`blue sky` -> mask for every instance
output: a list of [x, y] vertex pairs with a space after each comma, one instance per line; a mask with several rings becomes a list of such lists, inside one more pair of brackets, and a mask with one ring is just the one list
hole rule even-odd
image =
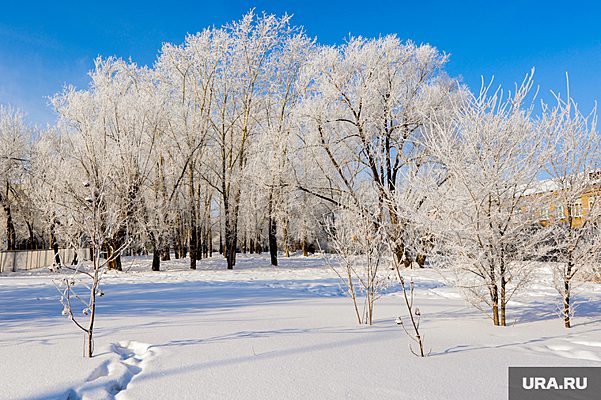
[[571, 92], [583, 109], [590, 109], [601, 92], [601, 6], [593, 2], [541, 1], [401, 1], [372, 0], [368, 1], [237, 1], [119, 1], [106, 0], [93, 2], [79, 1], [5, 1], [0, 8], [0, 103], [14, 105], [24, 110], [32, 122], [39, 124], [52, 123], [55, 118], [46, 98], [61, 89], [65, 83], [85, 88], [88, 82], [87, 73], [97, 55], [130, 58], [140, 64], [152, 64], [163, 41], [181, 43], [186, 34], [196, 32], [210, 25], [220, 25], [239, 18], [251, 8], [278, 14], [286, 12], [294, 15], [293, 23], [304, 26], [309, 35], [316, 36], [321, 43], [340, 43], [351, 34], [370, 37], [392, 33], [419, 43], [426, 42], [452, 55], [447, 70], [452, 76], [457, 76], [475, 90], [479, 87], [482, 74], [487, 80], [494, 75], [496, 83], [509, 87], [522, 78], [532, 67], [536, 66], [536, 82], [545, 98], [550, 89], [565, 93], [565, 72], [570, 74]]

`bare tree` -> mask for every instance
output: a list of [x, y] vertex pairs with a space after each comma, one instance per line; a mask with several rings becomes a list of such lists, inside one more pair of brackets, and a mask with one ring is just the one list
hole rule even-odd
[[562, 313], [565, 327], [570, 328], [574, 310], [572, 302], [574, 282], [587, 273], [592, 275], [594, 266], [599, 262], [598, 254], [601, 249], [601, 234], [599, 225], [601, 221], [601, 199], [600, 195], [601, 173], [601, 144], [596, 128], [597, 117], [595, 108], [589, 116], [583, 115], [569, 94], [566, 100], [556, 97], [557, 103], [554, 107], [546, 108], [540, 122], [549, 134], [557, 138], [553, 156], [549, 161], [546, 169], [550, 179], [543, 183], [548, 191], [541, 205], [541, 223], [546, 225], [552, 250], [548, 257], [553, 262], [554, 284], [562, 300]]
[[462, 102], [453, 109], [451, 117], [432, 116], [425, 140], [430, 153], [450, 175], [439, 192], [438, 203], [432, 210], [439, 227], [434, 228], [438, 237], [438, 260], [453, 268], [456, 273], [456, 282], [475, 305], [489, 307], [488, 312], [495, 325], [506, 326], [506, 306], [513, 294], [525, 285], [532, 273], [532, 261], [545, 251], [538, 246], [544, 240], [544, 233], [537, 228], [536, 203], [525, 199], [535, 188], [552, 147], [542, 131], [532, 123], [531, 108], [523, 107], [532, 86], [532, 75], [528, 75], [515, 92], [504, 98], [501, 89], [489, 95], [487, 86], [477, 95], [465, 94]]
[[354, 212], [351, 206], [332, 215], [326, 230], [329, 235], [332, 248], [336, 253], [327, 260], [330, 266], [343, 283], [352, 299], [358, 323], [371, 325], [373, 321], [375, 301], [379, 300], [381, 289], [390, 283], [389, 270], [386, 266], [386, 238], [384, 230], [376, 222], [374, 216], [361, 216], [359, 212]]
[[429, 354], [425, 352], [424, 345], [424, 339], [423, 334], [420, 328], [421, 318], [421, 311], [415, 304], [415, 284], [412, 276], [406, 276], [406, 268], [404, 268], [404, 264], [396, 257], [391, 257], [394, 269], [401, 289], [403, 301], [410, 324], [409, 330], [401, 315], [396, 319], [396, 323], [401, 326], [408, 337], [412, 339], [417, 345], [419, 349], [419, 353], [415, 352], [410, 344], [409, 349], [416, 356], [424, 357]]
[[[73, 247], [90, 246], [92, 254], [92, 266], [80, 265], [73, 267], [73, 275], [59, 283], [66, 315], [87, 335], [86, 354], [91, 357], [93, 353], [93, 339], [97, 297], [103, 272], [107, 268], [120, 270], [120, 255], [134, 238], [141, 240], [137, 232], [144, 221], [142, 205], [143, 193], [153, 169], [154, 144], [157, 132], [157, 109], [151, 99], [152, 95], [147, 86], [152, 81], [150, 71], [120, 60], [110, 58], [106, 60], [97, 59], [90, 90], [79, 91], [69, 88], [52, 99], [59, 116], [59, 139], [55, 146], [56, 158], [50, 164], [64, 173], [52, 175], [52, 180], [42, 180], [54, 193], [49, 204], [55, 223], [54, 230], [64, 243]], [[82, 305], [86, 323], [78, 321], [75, 304]], [[83, 284], [87, 295], [77, 288]]]
[[[124, 203], [116, 201], [117, 192], [114, 187], [119, 174], [113, 163], [115, 159], [110, 151], [106, 152], [98, 151], [101, 138], [86, 130], [84, 135], [69, 135], [66, 130], [59, 141], [53, 141], [53, 136], [48, 137], [51, 151], [37, 155], [36, 164], [59, 169], [61, 173], [38, 176], [38, 183], [47, 189], [51, 194], [46, 205], [50, 209], [56, 224], [55, 233], [65, 245], [75, 248], [89, 247], [91, 254], [92, 264], [79, 262], [75, 265], [66, 265], [61, 261], [62, 270], [70, 271], [69, 275], [54, 282], [61, 295], [61, 302], [64, 306], [63, 314], [69, 317], [84, 333], [84, 356], [92, 357], [94, 350], [93, 346], [98, 296], [102, 294], [100, 284], [104, 273], [111, 261], [118, 257], [129, 241], [114, 250], [110, 256], [105, 256], [106, 243], [114, 237], [116, 231], [123, 223], [122, 219], [128, 216], [121, 208]], [[51, 159], [44, 161], [44, 156]], [[54, 189], [61, 187], [60, 192]]]
[[80, 262], [74, 266], [66, 265], [62, 268], [72, 271], [69, 275], [54, 283], [60, 294], [60, 300], [63, 306], [63, 315], [67, 316], [76, 326], [84, 332], [84, 340], [83, 353], [84, 357], [92, 357], [94, 352], [94, 335], [95, 329], [97, 297], [103, 295], [100, 285], [103, 276], [111, 261], [120, 255], [123, 250], [129, 243], [123, 243], [120, 248], [115, 249], [109, 257], [103, 257], [103, 251], [106, 241], [113, 237], [112, 229], [119, 224], [115, 221], [123, 216], [121, 212], [105, 204], [108, 186], [112, 184], [110, 176], [105, 176], [102, 181], [93, 186], [86, 182], [81, 185], [87, 189], [87, 196], [83, 197], [86, 191], [70, 191], [65, 200], [61, 205], [69, 217], [65, 219], [69, 227], [78, 229], [61, 232], [66, 236], [70, 236], [73, 247], [81, 247], [82, 239], [90, 245], [92, 262], [90, 266]]

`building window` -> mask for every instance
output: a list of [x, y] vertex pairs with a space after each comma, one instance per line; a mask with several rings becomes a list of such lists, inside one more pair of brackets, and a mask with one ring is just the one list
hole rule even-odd
[[589, 173], [589, 179], [593, 181], [599, 181], [601, 178], [601, 171], [592, 171], [590, 172]]
[[557, 220], [561, 220], [565, 218], [565, 209], [563, 205], [557, 204], [555, 208], [555, 219]]
[[598, 200], [598, 196], [589, 196], [588, 199], [588, 207], [589, 213], [594, 209], [596, 210], [599, 206]]
[[582, 218], [583, 216], [582, 202], [580, 201], [576, 201], [578, 202], [573, 203], [570, 208], [570, 213], [572, 218]]
[[550, 219], [550, 215], [549, 208], [547, 207], [543, 207], [545, 208], [541, 209], [540, 216], [541, 216], [541, 220], [546, 221], [547, 221]]

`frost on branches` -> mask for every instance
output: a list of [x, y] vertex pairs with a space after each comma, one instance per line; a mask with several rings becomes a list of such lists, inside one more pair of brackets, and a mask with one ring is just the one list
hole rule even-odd
[[531, 108], [523, 106], [532, 85], [532, 76], [529, 75], [513, 94], [504, 94], [500, 89], [492, 93], [485, 87], [478, 96], [466, 93], [464, 98], [452, 109], [450, 117], [433, 117], [425, 141], [433, 157], [449, 174], [447, 182], [439, 188], [438, 202], [433, 207], [433, 227], [437, 237], [436, 262], [454, 271], [456, 285], [461, 288], [471, 303], [487, 312], [495, 325], [505, 326], [507, 322], [506, 307], [513, 295], [528, 284], [536, 261], [548, 251], [543, 245], [546, 232], [539, 227], [537, 212], [538, 202], [529, 200], [528, 196], [536, 186], [544, 165], [551, 155], [552, 146], [544, 131], [532, 122]]
[[598, 190], [601, 180], [601, 151], [599, 137], [596, 131], [596, 109], [589, 115], [583, 115], [569, 95], [565, 101], [557, 96], [557, 105], [545, 109], [541, 124], [555, 140], [553, 155], [546, 165], [545, 169], [549, 178], [541, 184], [547, 191], [542, 207], [544, 212], [543, 221], [547, 235], [547, 241], [552, 248], [547, 258], [552, 264], [554, 285], [561, 298], [561, 311], [566, 329], [571, 327], [571, 317], [574, 312], [573, 298], [574, 285], [585, 279], [594, 279], [600, 262], [601, 238], [599, 223], [601, 222], [601, 198]]
[[[271, 266], [296, 250], [306, 256], [317, 247], [336, 253], [329, 260], [350, 295], [358, 322], [372, 324], [375, 306], [383, 289], [397, 280], [407, 310], [401, 321], [425, 355], [410, 268], [440, 268], [473, 304], [487, 313], [495, 325], [508, 325], [508, 302], [528, 286], [537, 268], [553, 269], [564, 325], [571, 327], [577, 283], [599, 276], [601, 197], [601, 161], [595, 112], [583, 116], [569, 96], [535, 111], [532, 74], [510, 93], [485, 87], [475, 94], [445, 73], [448, 55], [429, 45], [403, 41], [392, 35], [375, 38], [351, 37], [342, 45], [320, 45], [285, 15], [280, 17], [252, 11], [237, 21], [187, 36], [181, 44], [164, 43], [151, 68], [114, 57], [97, 58], [86, 89], [66, 88], [51, 99], [59, 122], [45, 130], [29, 129], [20, 112], [0, 107], [0, 199], [4, 248], [52, 248], [69, 276], [57, 283], [66, 313], [86, 334], [86, 354], [92, 355], [95, 305], [104, 270], [121, 270], [121, 255], [153, 254], [148, 268], [159, 272], [162, 260], [187, 258], [191, 270], [204, 258], [222, 255], [229, 270], [235, 267], [237, 253], [269, 251]], [[58, 249], [91, 247], [92, 263], [68, 266], [58, 256]]]

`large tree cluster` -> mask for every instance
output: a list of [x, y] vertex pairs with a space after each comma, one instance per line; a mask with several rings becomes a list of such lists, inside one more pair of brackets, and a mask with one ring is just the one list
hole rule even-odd
[[[571, 284], [576, 273], [596, 264], [599, 243], [597, 201], [577, 207], [584, 195], [599, 183], [588, 178], [601, 167], [595, 115], [583, 116], [569, 97], [533, 113], [531, 74], [513, 93], [485, 88], [476, 95], [444, 72], [448, 56], [429, 45], [401, 41], [393, 35], [372, 39], [354, 37], [339, 45], [321, 45], [290, 23], [290, 17], [250, 13], [238, 21], [187, 36], [181, 45], [165, 44], [151, 68], [117, 58], [97, 58], [88, 89], [66, 88], [51, 99], [58, 116], [57, 125], [33, 134], [18, 111], [0, 108], [0, 203], [4, 209], [4, 248], [90, 247], [107, 258], [110, 268], [121, 269], [120, 254], [126, 247], [131, 254], [153, 253], [152, 270], [159, 270], [161, 260], [189, 257], [191, 269], [196, 269], [197, 261], [219, 251], [234, 269], [237, 253], [270, 251], [272, 265], [277, 265], [278, 253], [319, 248], [339, 252], [351, 284], [361, 277], [369, 309], [363, 320], [371, 321], [383, 262], [400, 267], [431, 265], [453, 269], [457, 284], [475, 304], [487, 310], [496, 325], [506, 325], [506, 306], [514, 293], [528, 284], [536, 262], [549, 259], [556, 263], [557, 286], [563, 298], [566, 323], [569, 327]], [[553, 202], [569, 211], [553, 223], [542, 223], [544, 211]], [[544, 178], [554, 182], [554, 192], [540, 190]], [[577, 230], [570, 219], [580, 218]]]

